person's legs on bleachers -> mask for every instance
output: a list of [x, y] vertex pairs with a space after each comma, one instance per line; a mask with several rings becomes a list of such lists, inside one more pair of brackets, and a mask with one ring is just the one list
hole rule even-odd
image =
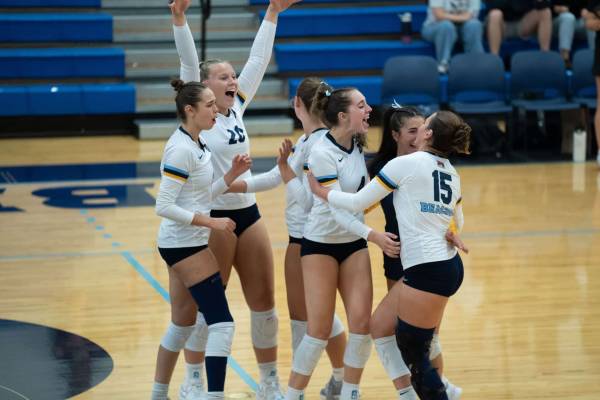
[[550, 9], [545, 9], [539, 10], [535, 9], [530, 11], [522, 17], [519, 23], [519, 36], [522, 38], [527, 38], [531, 36], [536, 32], [541, 51], [549, 51], [552, 32], [552, 15]]
[[568, 63], [570, 59], [570, 54], [573, 42], [577, 22], [575, 16], [569, 12], [563, 12], [553, 19], [553, 31], [557, 33], [559, 42], [559, 50], [563, 59]]
[[489, 48], [492, 54], [499, 55], [499, 53], [504, 33], [505, 25], [503, 12], [499, 9], [492, 9], [488, 14], [486, 22], [487, 24], [486, 31], [487, 29], [487, 36]]
[[451, 21], [445, 20], [428, 24], [423, 27], [422, 34], [424, 39], [434, 43], [439, 69], [440, 73], [446, 73], [452, 50], [457, 39], [457, 33], [456, 26]]
[[482, 22], [477, 19], [472, 19], [463, 24], [461, 28], [462, 32], [462, 37], [465, 53], [482, 53], [484, 52], [482, 40], [483, 29]]

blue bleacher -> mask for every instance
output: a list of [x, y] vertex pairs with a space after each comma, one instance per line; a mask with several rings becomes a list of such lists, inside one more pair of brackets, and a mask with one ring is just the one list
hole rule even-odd
[[72, 7], [83, 8], [87, 7], [94, 8], [101, 8], [101, 0], [16, 0], [0, 0], [0, 7], [13, 8], [38, 7], [48, 8], [55, 7]]
[[111, 42], [113, 38], [113, 30], [112, 15], [104, 13], [17, 13], [5, 13], [0, 15], [0, 42]]
[[[288, 10], [279, 16], [277, 31], [277, 37], [301, 37], [335, 35], [393, 34], [397, 34], [402, 30], [399, 15], [409, 12], [412, 16], [412, 32], [419, 32], [427, 14], [427, 5], [413, 5], [411, 6], [359, 7], [316, 9], [309, 9], [301, 8]], [[263, 19], [266, 11], [261, 11], [260, 15]]]
[[50, 84], [21, 86], [0, 86], [0, 116], [39, 116], [119, 114], [130, 114], [135, 112], [135, 86], [125, 83], [116, 84], [62, 84], [54, 85]]
[[[364, 3], [369, 0], [303, 0], [302, 3]], [[258, 5], [267, 5], [269, 4], [269, 0], [249, 0], [249, 5], [255, 6]]]
[[110, 77], [124, 77], [125, 69], [125, 54], [122, 49], [114, 48], [46, 48], [44, 49], [0, 49], [0, 78], [7, 79], [50, 78]]
[[409, 43], [404, 43], [398, 40], [389, 41], [371, 41], [337, 42], [276, 44], [274, 50], [279, 72], [303, 71], [361, 70], [381, 69], [388, 58], [398, 55], [426, 55], [433, 56], [433, 45], [416, 39]]

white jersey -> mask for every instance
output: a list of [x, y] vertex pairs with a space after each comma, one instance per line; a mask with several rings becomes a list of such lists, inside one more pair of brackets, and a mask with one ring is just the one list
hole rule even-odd
[[[329, 131], [318, 141], [314, 144], [308, 158], [308, 167], [317, 180], [322, 184], [329, 187], [335, 191], [354, 193], [361, 189], [368, 181], [368, 174], [362, 150], [353, 142], [351, 148], [347, 149], [338, 144]], [[364, 225], [364, 219], [363, 210], [359, 210], [352, 213], [345, 211], [314, 196], [313, 205], [308, 216], [307, 222], [304, 228], [304, 237], [310, 240], [322, 243], [346, 243], [355, 241], [361, 238], [366, 239], [371, 229]]]
[[204, 141], [200, 138], [198, 144], [181, 126], [171, 136], [167, 142], [161, 162], [161, 181], [156, 204], [156, 213], [163, 217], [160, 226], [158, 236], [158, 246], [162, 248], [174, 248], [199, 246], [208, 244], [209, 228], [190, 225], [195, 214], [210, 214], [213, 188], [221, 192], [225, 190], [224, 181], [220, 180], [223, 186], [220, 190], [213, 187], [213, 167], [211, 161], [211, 153]]
[[[248, 60], [238, 78], [239, 90], [233, 105], [228, 115], [219, 114], [214, 127], [210, 130], [203, 132], [204, 138], [213, 152], [213, 162], [216, 177], [222, 177], [231, 167], [231, 163], [234, 157], [239, 154], [250, 154], [249, 138], [242, 119], [246, 108], [254, 96], [262, 79], [270, 61], [276, 29], [276, 25], [269, 21], [263, 20], [252, 46]], [[200, 72], [198, 58], [191, 32], [187, 24], [182, 27], [174, 26], [175, 42], [180, 57], [181, 67], [180, 78], [185, 81], [200, 81]], [[246, 208], [256, 203], [255, 193], [228, 193], [217, 197], [213, 202], [212, 209], [222, 210]], [[247, 171], [238, 178], [243, 179], [251, 177], [251, 172]]]
[[[458, 252], [444, 237], [456, 212], [460, 210], [461, 190], [460, 178], [455, 169], [447, 159], [426, 152], [420, 151], [404, 156], [398, 157], [388, 162], [368, 185], [359, 193], [352, 195], [331, 191], [327, 197], [331, 204], [351, 210], [362, 209], [375, 203], [394, 190], [394, 206], [398, 222], [401, 244], [401, 256], [402, 264], [405, 269], [420, 264], [451, 259]], [[462, 211], [460, 211], [458, 226], [462, 226]]]

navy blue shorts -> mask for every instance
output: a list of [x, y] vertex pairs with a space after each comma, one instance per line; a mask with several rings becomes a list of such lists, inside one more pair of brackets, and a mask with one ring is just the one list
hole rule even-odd
[[383, 255], [384, 264], [383, 262], [384, 273], [385, 277], [390, 280], [395, 281], [399, 281], [403, 277], [404, 273], [403, 266], [401, 262], [400, 258], [392, 258], [384, 254]]
[[403, 283], [416, 289], [440, 295], [448, 298], [457, 292], [462, 283], [464, 275], [463, 264], [458, 252], [452, 259], [416, 265], [404, 270]]
[[364, 248], [367, 248], [367, 243], [363, 238], [349, 243], [323, 243], [312, 241], [303, 237], [301, 247], [301, 257], [309, 255], [318, 254], [327, 255], [332, 257], [337, 260], [338, 264], [340, 264], [354, 253]]
[[302, 240], [301, 238], [297, 238], [295, 237], [289, 236], [289, 244], [295, 243], [296, 244], [302, 244]]
[[236, 223], [236, 227], [234, 231], [235, 235], [238, 237], [248, 228], [258, 221], [261, 217], [258, 208], [256, 204], [243, 209], [225, 210], [211, 210], [210, 216], [214, 218], [230, 218]]
[[202, 251], [207, 248], [207, 245], [203, 245], [201, 246], [188, 247], [176, 248], [164, 248], [158, 247], [159, 252], [161, 256], [170, 268], [175, 264], [197, 253]]

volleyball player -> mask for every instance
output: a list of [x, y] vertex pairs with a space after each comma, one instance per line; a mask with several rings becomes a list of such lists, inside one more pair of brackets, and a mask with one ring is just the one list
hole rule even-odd
[[[410, 388], [410, 377], [402, 359], [395, 340], [394, 331], [396, 320], [395, 306], [397, 302], [397, 282], [402, 278], [403, 270], [400, 258], [388, 257], [384, 252], [383, 257], [384, 274], [387, 280], [388, 293], [382, 300], [377, 307], [371, 318], [371, 334], [375, 343], [375, 347], [388, 374], [399, 394], [399, 399], [415, 399], [416, 394]], [[381, 145], [368, 166], [369, 174], [373, 179], [385, 164], [396, 157], [413, 153], [418, 149], [414, 144], [418, 129], [424, 123], [425, 117], [414, 107], [405, 107], [395, 104], [385, 111], [383, 116]], [[433, 366], [438, 370], [446, 386], [446, 391], [450, 400], [456, 400], [460, 398], [462, 389], [454, 385], [443, 376], [443, 360], [438, 335], [439, 325], [437, 325], [432, 342], [430, 357]], [[393, 201], [393, 194], [391, 193], [379, 201], [385, 216], [385, 231], [399, 235], [398, 226]]]
[[422, 400], [448, 400], [444, 385], [429, 359], [430, 346], [435, 328], [440, 324], [447, 301], [460, 287], [463, 277], [463, 265], [456, 249], [446, 241], [446, 231], [453, 222], [459, 231], [463, 224], [460, 177], [447, 158], [454, 153], [468, 153], [471, 128], [455, 114], [447, 111], [440, 111], [427, 118], [424, 124], [420, 126], [414, 143], [420, 151], [393, 159], [384, 166], [373, 181], [357, 193], [345, 193], [321, 186], [315, 179], [308, 179], [315, 194], [332, 205], [353, 211], [361, 210], [384, 198], [392, 191], [396, 191], [393, 199], [402, 244], [401, 253], [404, 275], [398, 289], [396, 339], [404, 360], [411, 371], [413, 387]]
[[[372, 303], [372, 283], [366, 239], [373, 241], [391, 255], [397, 255], [399, 250], [393, 236], [374, 231], [364, 225], [362, 212], [348, 213], [331, 207], [322, 201], [315, 199], [304, 228], [301, 246], [301, 260], [308, 322], [307, 331], [295, 353], [286, 395], [286, 399], [300, 399], [330, 335], [338, 289], [345, 306], [350, 332], [344, 356], [345, 372], [340, 398], [344, 400], [358, 398], [360, 377], [371, 352], [371, 339], [369, 333], [369, 321]], [[368, 120], [371, 109], [360, 92], [352, 88], [334, 90], [326, 84], [321, 84], [317, 90], [313, 103], [313, 108], [330, 130], [313, 146], [309, 156], [308, 167], [321, 181], [337, 190], [354, 192], [364, 185], [368, 177], [362, 149], [368, 129]]]
[[[265, 225], [260, 217], [254, 194], [250, 193], [229, 193], [218, 197], [212, 204], [211, 216], [231, 218], [236, 224], [235, 232], [211, 231], [209, 245], [217, 259], [224, 283], [228, 281], [232, 266], [236, 268], [240, 279], [244, 296], [251, 312], [251, 324], [252, 340], [260, 374], [260, 382], [256, 395], [257, 399], [281, 399], [283, 395], [280, 390], [276, 364], [278, 320], [274, 304], [274, 282], [273, 263], [270, 242]], [[199, 64], [191, 33], [185, 21], [185, 14], [189, 0], [176, 0], [171, 9], [181, 17], [174, 27], [176, 44], [186, 81], [201, 81], [214, 91], [219, 114], [215, 126], [205, 134], [205, 138], [213, 154], [213, 162], [216, 176], [224, 175], [233, 158], [240, 154], [249, 154], [249, 139], [242, 118], [249, 103], [254, 96], [270, 61], [275, 34], [278, 14], [300, 0], [271, 0], [264, 18], [256, 36], [247, 62], [238, 78], [230, 63], [222, 60], [207, 60]], [[202, 351], [201, 345], [192, 346], [191, 350]], [[251, 176], [249, 171], [241, 177], [246, 178]]]
[[225, 191], [231, 182], [250, 167], [249, 157], [240, 155], [235, 158], [228, 173], [215, 180], [211, 160], [212, 153], [200, 136], [200, 131], [211, 128], [215, 123], [217, 111], [215, 96], [210, 89], [198, 82], [185, 83], [179, 79], [171, 82], [177, 93], [176, 99], [177, 113], [183, 123], [171, 136], [166, 144], [161, 164], [161, 181], [156, 203], [156, 212], [162, 219], [158, 236], [159, 251], [169, 268], [169, 289], [171, 301], [171, 322], [159, 346], [152, 400], [167, 399], [169, 383], [179, 354], [194, 329], [198, 309], [202, 309], [207, 326], [206, 363], [208, 382], [208, 398], [223, 398], [226, 367], [234, 332], [234, 322], [230, 313], [219, 270], [214, 256], [208, 246], [209, 230], [233, 231], [236, 225], [231, 219], [210, 217], [210, 203], [214, 196]]

